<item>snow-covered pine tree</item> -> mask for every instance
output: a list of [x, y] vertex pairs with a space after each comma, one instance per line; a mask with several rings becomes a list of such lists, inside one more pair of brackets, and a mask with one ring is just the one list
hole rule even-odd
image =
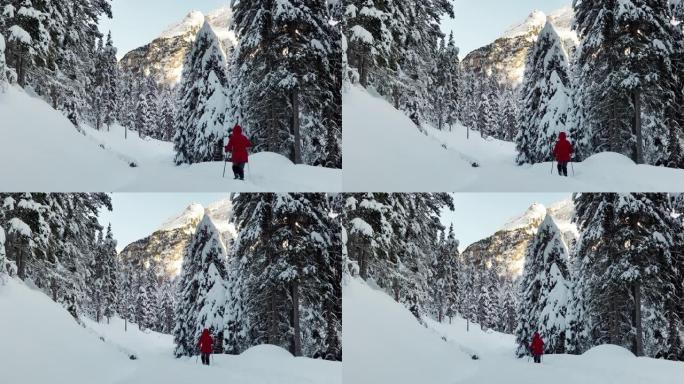
[[239, 235], [235, 240], [230, 270], [230, 300], [226, 321], [225, 346], [228, 353], [240, 353], [253, 345], [267, 343], [281, 346], [290, 350], [293, 354], [332, 359], [340, 359], [341, 305], [338, 294], [341, 275], [341, 261], [338, 256], [341, 245], [339, 241], [339, 225], [334, 224], [330, 215], [331, 210], [327, 196], [320, 194], [239, 194], [234, 201], [234, 216]]
[[176, 112], [175, 125], [174, 148], [176, 152], [175, 164], [192, 164], [212, 160], [216, 144], [227, 136], [226, 119], [226, 114], [228, 106], [228, 83], [226, 58], [222, 50], [220, 41], [207, 21], [200, 30], [192, 47], [186, 54], [179, 91], [179, 107]]
[[4, 91], [5, 88], [8, 81], [7, 73], [10, 72], [6, 62], [5, 55], [6, 44], [3, 36], [0, 32], [0, 91]]
[[300, 0], [283, 3], [271, 0], [260, 2], [239, 2], [235, 4], [233, 21], [236, 27], [239, 43], [235, 50], [232, 66], [235, 85], [232, 95], [237, 101], [232, 109], [232, 117], [248, 127], [257, 151], [268, 151], [282, 154], [298, 164], [303, 163], [319, 166], [329, 160], [329, 155], [333, 155], [335, 166], [341, 166], [339, 156], [326, 152], [330, 145], [332, 151], [338, 151], [333, 147], [341, 142], [341, 111], [339, 107], [341, 69], [339, 65], [341, 47], [338, 27], [330, 24], [330, 15], [325, 2]]
[[28, 73], [35, 66], [44, 66], [47, 62], [51, 41], [47, 26], [49, 20], [46, 13], [46, 6], [40, 3], [34, 5], [31, 0], [13, 0], [3, 4], [2, 12], [5, 19], [3, 24], [6, 30], [1, 31], [7, 38], [7, 60], [9, 65], [16, 70], [18, 83], [21, 87], [25, 87], [27, 83]]
[[478, 301], [480, 306], [479, 311], [480, 314], [479, 323], [483, 330], [496, 329], [497, 323], [502, 311], [501, 310], [498, 294], [499, 278], [496, 271], [496, 267], [493, 265], [481, 271], [481, 281]]
[[7, 273], [6, 264], [6, 256], [5, 245], [6, 237], [4, 229], [0, 225], [0, 284], [4, 283], [5, 278]]
[[102, 259], [104, 271], [102, 289], [103, 287], [103, 314], [107, 319], [108, 322], [116, 312], [116, 307], [118, 291], [116, 281], [118, 273], [117, 253], [116, 248], [117, 243], [113, 236], [111, 224], [107, 227], [107, 232], [99, 250], [102, 254]]
[[107, 126], [108, 131], [113, 123], [116, 121], [116, 115], [118, 108], [117, 88], [118, 82], [118, 73], [119, 75], [117, 56], [116, 58], [117, 51], [113, 43], [110, 31], [107, 36], [107, 40], [103, 49], [100, 61], [100, 69], [102, 73], [102, 82], [100, 90], [100, 96], [102, 99], [102, 123]]
[[206, 327], [215, 338], [224, 330], [224, 316], [227, 297], [227, 291], [226, 250], [221, 240], [221, 235], [209, 216], [205, 214], [193, 237], [186, 247], [178, 290], [178, 302], [176, 307], [175, 316], [174, 340], [176, 345], [175, 353], [176, 357], [185, 356], [191, 356], [197, 354], [197, 343], [201, 333]]
[[478, 107], [477, 120], [477, 127], [482, 138], [490, 138], [498, 125], [498, 110], [496, 102], [496, 96], [493, 87], [487, 86], [482, 92]]
[[525, 264], [520, 287], [521, 295], [517, 316], [516, 341], [518, 345], [517, 353], [519, 357], [526, 355], [534, 333], [539, 332], [545, 343], [545, 353], [565, 353], [565, 345], [567, 325], [567, 316], [570, 285], [567, 247], [563, 242], [561, 233], [551, 216], [547, 215], [539, 228], [535, 237], [528, 247], [525, 256]]
[[456, 120], [455, 114], [457, 110], [459, 93], [458, 85], [460, 68], [460, 62], [458, 57], [459, 51], [455, 44], [453, 32], [451, 32], [447, 43], [444, 38], [440, 40], [440, 45], [435, 62], [432, 75], [435, 79], [430, 95], [432, 100], [431, 104], [433, 105], [432, 112], [434, 122], [439, 130], [443, 130], [448, 124], [449, 128]]
[[394, 62], [391, 58], [393, 39], [390, 29], [393, 3], [382, 2], [371, 0], [354, 0], [348, 2], [345, 11], [345, 29], [344, 33], [348, 44], [347, 54], [349, 65], [357, 74], [359, 83], [365, 87], [370, 86], [371, 72], [379, 72], [383, 69], [395, 69]]
[[517, 164], [532, 164], [553, 160], [553, 147], [560, 132], [568, 132], [567, 124], [571, 89], [568, 59], [560, 38], [551, 22], [547, 21], [534, 46], [528, 53], [521, 93], [521, 107], [519, 111], [517, 124], [520, 129], [516, 138], [516, 146], [518, 151]]
[[499, 113], [498, 128], [494, 136], [498, 139], [506, 141], [514, 141], [518, 133], [517, 116], [518, 114], [517, 91], [511, 88], [506, 88], [498, 93], [498, 99], [497, 101]]
[[[638, 163], [663, 164], [668, 161], [668, 112], [675, 108], [676, 94], [681, 91], [677, 85], [677, 67], [674, 62], [682, 33], [672, 22], [672, 11], [665, 0], [657, 1], [631, 0], [625, 1], [611, 0], [600, 2], [574, 0], [575, 23], [581, 42], [577, 52], [578, 79], [574, 123], [586, 131], [581, 136], [588, 136], [589, 153], [611, 151], [624, 154]], [[648, 33], [648, 39], [643, 39], [643, 33]]]
[[[679, 260], [677, 245], [681, 238], [681, 226], [674, 221], [668, 196], [664, 194], [580, 194], [575, 197], [576, 217], [581, 235], [577, 244], [578, 270], [574, 287], [573, 308], [575, 325], [571, 339], [574, 351], [581, 352], [595, 345], [607, 343], [616, 344], [632, 350], [636, 355], [663, 356], [672, 348], [661, 336], [670, 334], [668, 329], [674, 319], [670, 313], [676, 306], [673, 286], [681, 283], [677, 278], [678, 267], [674, 263]], [[604, 242], [604, 238], [611, 238], [611, 242]]]
[[358, 262], [361, 278], [372, 279], [381, 287], [391, 293], [395, 300], [403, 304], [412, 311], [417, 318], [425, 314], [424, 305], [429, 304], [430, 290], [428, 282], [430, 273], [431, 253], [439, 232], [444, 229], [439, 220], [441, 210], [446, 208], [453, 209], [453, 198], [447, 194], [350, 194], [347, 199], [344, 225], [349, 235], [348, 244], [349, 260]]
[[111, 198], [106, 194], [57, 194], [35, 193], [10, 193], [0, 195], [0, 225], [7, 229], [7, 241], [6, 246], [7, 256], [17, 267], [17, 276], [23, 279], [29, 279], [39, 288], [45, 291], [56, 301], [71, 308], [75, 317], [80, 313], [78, 309], [86, 303], [88, 289], [87, 282], [89, 263], [92, 259], [92, 250], [97, 247], [96, 234], [102, 229], [97, 222], [100, 209], [111, 208]]
[[160, 332], [167, 334], [172, 334], [174, 327], [174, 309], [175, 305], [174, 294], [176, 291], [175, 284], [171, 281], [166, 281], [162, 286], [159, 292], [159, 297], [160, 315], [159, 319], [161, 324], [161, 328]]
[[162, 87], [160, 95], [158, 98], [157, 109], [157, 114], [159, 119], [158, 124], [158, 129], [155, 133], [155, 138], [165, 141], [172, 141], [175, 133], [174, 129], [175, 107], [175, 95], [172, 89]]

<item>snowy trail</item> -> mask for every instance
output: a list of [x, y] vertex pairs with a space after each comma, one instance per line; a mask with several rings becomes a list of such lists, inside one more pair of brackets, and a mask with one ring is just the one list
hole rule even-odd
[[173, 162], [174, 155], [173, 144], [152, 139], [140, 139], [135, 132], [129, 131], [126, 139], [124, 127], [115, 125], [106, 130], [99, 131], [87, 127], [79, 133], [63, 115], [38, 98], [32, 97], [18, 87], [9, 87], [5, 93], [0, 94], [0, 164], [0, 182], [4, 191], [85, 192], [138, 192], [188, 192], [192, 191], [205, 192], [336, 192], [342, 190], [342, 171], [340, 170], [294, 164], [284, 157], [273, 153], [258, 153], [251, 156], [246, 172], [246, 181], [235, 181], [229, 163], [223, 179], [223, 162], [195, 164], [177, 167]]
[[[7, 279], [6, 284], [0, 286], [0, 383], [16, 383], [33, 384], [56, 383], [88, 384], [92, 383], [111, 384], [177, 384], [198, 383], [285, 384], [342, 384], [342, 363], [292, 357], [286, 350], [272, 346], [256, 346], [239, 356], [215, 355], [212, 367], [203, 366], [193, 358], [176, 359], [173, 355], [173, 336], [151, 332], [142, 332], [129, 322], [128, 331], [124, 331], [124, 322], [116, 317], [108, 324], [85, 320], [85, 327], [80, 326], [64, 309], [41, 292], [31, 289], [18, 279]], [[137, 360], [129, 360], [131, 352], [137, 356]]]
[[[414, 384], [418, 382], [453, 384], [483, 384], [496, 383], [519, 384], [540, 383], [573, 384], [577, 383], [598, 384], [671, 384], [684, 377], [684, 363], [634, 357], [630, 352], [619, 347], [607, 345], [597, 347], [580, 356], [568, 355], [545, 355], [542, 364], [534, 364], [526, 358], [519, 359], [514, 356], [515, 344], [514, 336], [491, 331], [483, 332], [477, 324], [470, 324], [470, 331], [466, 331], [466, 321], [457, 317], [451, 324], [425, 319], [426, 326], [421, 325], [406, 308], [395, 302], [385, 293], [372, 288], [359, 279], [349, 279], [343, 286], [343, 316], [345, 361], [344, 366], [344, 380], [357, 384]], [[471, 360], [472, 354], [478, 354], [479, 360]]]
[[654, 192], [684, 190], [684, 170], [638, 165], [622, 155], [611, 153], [598, 154], [580, 163], [571, 164], [576, 172], [568, 178], [560, 178], [550, 162], [530, 166], [519, 166], [515, 164], [516, 153], [514, 143], [480, 137], [479, 132], [471, 131], [469, 140], [464, 126], [454, 126], [452, 133], [429, 128], [424, 132], [419, 131], [409, 118], [382, 99], [357, 86], [351, 86], [343, 92], [344, 168], [344, 190], [350, 192], [389, 190], [400, 192], [466, 191], [471, 192]]

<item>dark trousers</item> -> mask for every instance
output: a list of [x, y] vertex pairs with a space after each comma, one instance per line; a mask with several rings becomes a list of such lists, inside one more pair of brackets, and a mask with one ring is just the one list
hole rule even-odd
[[208, 353], [201, 353], [201, 360], [203, 365], [210, 365], [210, 354]]
[[558, 162], [558, 171], [559, 175], [568, 177], [568, 162]]
[[541, 355], [534, 354], [533, 356], [534, 358], [534, 362], [537, 363], [541, 363]]
[[234, 161], [232, 168], [236, 179], [244, 180], [244, 173], [245, 163], [235, 163]]

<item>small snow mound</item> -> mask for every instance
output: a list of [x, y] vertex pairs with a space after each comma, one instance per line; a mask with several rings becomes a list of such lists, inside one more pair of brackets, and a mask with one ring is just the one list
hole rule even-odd
[[622, 347], [615, 345], [605, 344], [592, 348], [583, 354], [582, 356], [588, 358], [592, 360], [600, 361], [613, 360], [620, 360], [634, 358], [635, 356], [632, 352]]
[[259, 345], [250, 348], [241, 354], [240, 356], [245, 358], [252, 359], [260, 361], [266, 361], [279, 360], [290, 359], [294, 357], [290, 352], [280, 347], [273, 345]]
[[586, 167], [587, 165], [590, 169], [593, 166], [605, 168], [620, 167], [631, 167], [635, 166], [635, 162], [623, 155], [618, 153], [610, 152], [603, 152], [594, 155], [586, 159], [583, 163]]

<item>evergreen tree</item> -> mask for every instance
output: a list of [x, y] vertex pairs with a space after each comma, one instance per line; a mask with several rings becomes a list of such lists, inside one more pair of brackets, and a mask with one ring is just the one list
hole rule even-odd
[[186, 247], [180, 279], [178, 287], [179, 300], [176, 307], [175, 316], [174, 340], [176, 345], [175, 353], [177, 357], [194, 355], [197, 351], [197, 343], [202, 332], [206, 327], [215, 338], [224, 328], [224, 317], [227, 294], [226, 250], [221, 240], [221, 235], [208, 215], [204, 215], [192, 239]]
[[231, 93], [235, 101], [232, 110], [232, 117], [249, 129], [256, 151], [268, 151], [282, 154], [298, 164], [304, 163], [318, 165], [331, 161], [339, 168], [341, 164], [338, 146], [341, 142], [341, 111], [339, 107], [341, 79], [341, 69], [339, 63], [341, 46], [339, 30], [329, 22], [330, 17], [328, 8], [324, 2], [305, 0], [290, 1], [285, 4], [272, 0], [260, 2], [238, 2], [234, 8], [234, 22], [240, 43], [235, 49], [232, 63], [234, 88]]
[[4, 229], [0, 225], [0, 284], [4, 283], [4, 279], [7, 272], [6, 265], [6, 256], [5, 245], [6, 237]]
[[565, 353], [565, 346], [567, 323], [566, 317], [570, 290], [567, 246], [563, 242], [560, 231], [551, 217], [547, 215], [540, 227], [533, 241], [529, 244], [525, 256], [525, 265], [521, 285], [521, 299], [517, 315], [516, 342], [518, 346], [517, 355], [520, 357], [526, 355], [534, 333], [538, 331], [545, 343], [545, 353]]
[[334, 254], [339, 254], [339, 226], [331, 223], [329, 200], [323, 194], [241, 194], [236, 197], [234, 203], [234, 213], [239, 235], [235, 240], [231, 269], [230, 286], [231, 295], [226, 325], [225, 346], [230, 353], [240, 353], [252, 345], [265, 343], [279, 345], [290, 350], [295, 355], [317, 356], [338, 360], [341, 356], [340, 338], [341, 310], [338, 294], [341, 262]]
[[[677, 306], [676, 288], [682, 282], [677, 280], [679, 254], [677, 245], [681, 238], [681, 227], [672, 219], [672, 207], [666, 194], [580, 194], [575, 197], [576, 218], [581, 234], [576, 250], [578, 261], [573, 300], [573, 333], [570, 338], [575, 352], [581, 352], [595, 345], [607, 343], [616, 344], [630, 349], [638, 356], [655, 356], [672, 349], [662, 336], [670, 334], [668, 328], [680, 321], [671, 315]], [[669, 341], [674, 344], [676, 337]]]
[[568, 59], [563, 47], [561, 40], [552, 24], [547, 22], [534, 46], [528, 54], [522, 88], [522, 107], [519, 113], [518, 124], [520, 130], [516, 138], [517, 149], [519, 153], [517, 160], [518, 164], [538, 163], [553, 160], [553, 146], [560, 132], [567, 132], [567, 119], [570, 94], [570, 83]]
[[443, 130], [446, 124], [450, 126], [455, 123], [456, 119], [455, 115], [458, 108], [459, 89], [458, 88], [460, 65], [458, 56], [459, 50], [455, 45], [453, 31], [449, 36], [448, 44], [442, 38], [440, 47], [434, 67], [434, 71], [435, 83], [431, 94], [434, 111], [435, 121], [438, 129]]
[[117, 253], [116, 248], [117, 243], [113, 236], [111, 224], [108, 227], [103, 243], [99, 249], [102, 253], [103, 271], [103, 282], [102, 286], [103, 292], [103, 314], [109, 322], [110, 318], [116, 313], [116, 307], [118, 291], [117, 283], [116, 281], [118, 273]]
[[6, 45], [5, 40], [2, 34], [0, 34], [0, 91], [4, 91], [6, 84], [8, 81], [8, 77], [9, 69], [7, 65], [5, 57], [5, 53]]
[[176, 152], [175, 164], [192, 164], [212, 160], [216, 143], [223, 139], [227, 134], [225, 126], [228, 97], [228, 83], [226, 58], [222, 50], [220, 41], [209, 24], [206, 22], [200, 30], [192, 47], [188, 52], [185, 58], [182, 77], [179, 90], [179, 108], [176, 113], [175, 124], [174, 148]]
[[672, 11], [666, 1], [631, 0], [627, 1], [610, 0], [601, 2], [575, 0], [573, 4], [575, 11], [575, 28], [578, 32], [581, 43], [577, 52], [577, 64], [578, 88], [574, 124], [583, 131], [580, 135], [589, 139], [580, 141], [590, 146], [585, 152], [592, 153], [611, 151], [624, 154], [638, 163], [659, 164], [667, 163], [669, 157], [668, 140], [677, 135], [668, 134], [668, 128], [676, 129], [670, 120], [677, 108], [674, 104], [681, 89], [678, 85], [676, 58], [682, 32], [670, 22], [673, 18]]
[[22, 279], [29, 279], [39, 288], [48, 293], [53, 299], [71, 309], [76, 316], [80, 314], [80, 308], [87, 305], [89, 266], [93, 256], [93, 250], [97, 248], [97, 233], [102, 229], [97, 220], [100, 209], [111, 209], [111, 198], [106, 194], [92, 194], [86, 193], [70, 194], [22, 193], [0, 194], [0, 225], [7, 229], [7, 241], [6, 245], [7, 257], [17, 266], [17, 276]]

